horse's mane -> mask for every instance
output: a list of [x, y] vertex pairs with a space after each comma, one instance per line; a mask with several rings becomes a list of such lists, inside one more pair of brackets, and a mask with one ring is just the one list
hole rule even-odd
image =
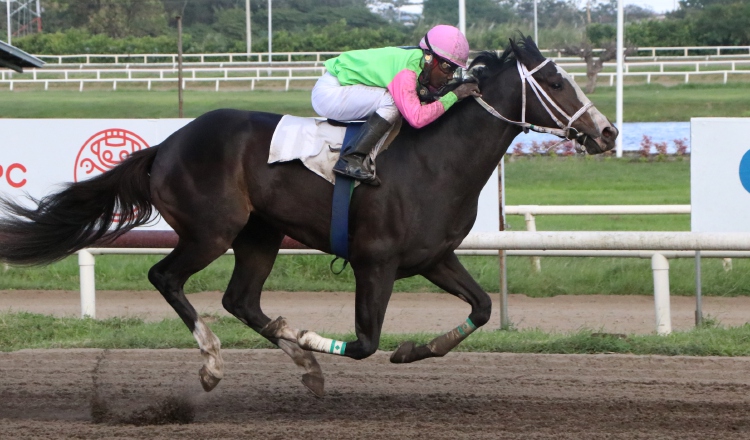
[[[536, 60], [540, 62], [545, 59], [530, 36], [525, 36], [521, 34], [517, 39], [511, 38], [510, 43], [501, 55], [493, 51], [483, 51], [473, 59], [469, 67], [472, 74], [481, 84], [483, 79], [496, 75], [511, 67], [515, 67], [517, 58], [514, 48], [521, 53], [524, 58]], [[482, 66], [485, 68], [477, 69], [473, 69], [478, 66]]]
[[523, 58], [540, 62], [545, 61], [544, 57], [531, 37], [520, 34], [518, 38], [513, 38], [509, 39], [510, 44], [500, 56], [494, 51], [481, 51], [472, 61], [468, 68], [469, 76], [462, 78], [457, 78], [448, 83], [435, 95], [433, 100], [428, 102], [432, 102], [447, 93], [454, 90], [462, 84], [471, 82], [479, 83], [481, 89], [483, 81], [501, 73], [505, 70], [512, 67], [515, 68], [518, 56], [516, 52], [520, 53]]

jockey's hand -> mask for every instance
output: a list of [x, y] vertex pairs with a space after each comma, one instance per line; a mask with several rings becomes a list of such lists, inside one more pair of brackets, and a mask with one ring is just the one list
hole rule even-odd
[[457, 95], [458, 101], [471, 96], [474, 97], [481, 97], [481, 93], [479, 88], [476, 83], [465, 83], [458, 86], [453, 92]]

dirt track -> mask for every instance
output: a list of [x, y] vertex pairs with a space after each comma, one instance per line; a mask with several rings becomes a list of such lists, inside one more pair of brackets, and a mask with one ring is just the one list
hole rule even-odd
[[[198, 350], [27, 350], [0, 355], [0, 438], [139, 438], [346, 439], [351, 438], [496, 439], [638, 439], [750, 439], [750, 358], [703, 358], [608, 355], [533, 355], [457, 353], [408, 365], [389, 364], [388, 353], [381, 352], [363, 361], [318, 354], [326, 379], [327, 397], [317, 400], [300, 384], [301, 372], [280, 350], [224, 350], [226, 376], [215, 390], [206, 394], [199, 385], [197, 372], [203, 362]], [[623, 333], [651, 333], [655, 329], [652, 297], [564, 297], [535, 299], [513, 294], [509, 308], [512, 321], [520, 328], [536, 327], [551, 331], [570, 331], [585, 327]], [[281, 313], [302, 329], [349, 331], [353, 326], [353, 295], [348, 293], [295, 293], [273, 292], [264, 294], [264, 308], [271, 317]], [[446, 331], [461, 322], [468, 313], [468, 306], [445, 294], [394, 294], [384, 324], [385, 332]], [[176, 316], [157, 294], [146, 292], [97, 292], [97, 316], [139, 316], [150, 320]], [[0, 312], [24, 310], [76, 317], [81, 311], [77, 292], [0, 292]], [[136, 427], [133, 423], [160, 412], [146, 409], [171, 397], [193, 409], [194, 423]], [[706, 298], [705, 312], [731, 326], [745, 323], [750, 303], [747, 298]], [[694, 298], [672, 298], [673, 325], [678, 330], [692, 327]], [[190, 299], [201, 313], [222, 313], [218, 292], [190, 295]], [[110, 410], [102, 417], [102, 401]], [[498, 326], [496, 313], [491, 325]]]
[[[322, 399], [313, 398], [299, 382], [301, 372], [278, 350], [225, 350], [226, 377], [212, 393], [202, 392], [196, 375], [202, 359], [196, 350], [35, 350], [0, 354], [0, 424], [3, 438], [151, 438], [333, 439], [356, 438], [387, 439], [400, 438], [449, 439], [463, 438], [650, 439], [737, 439], [750, 437], [750, 418], [747, 411], [750, 395], [750, 358], [722, 358], [644, 357], [613, 355], [573, 355], [454, 354], [409, 365], [391, 365], [387, 353], [380, 352], [363, 362], [318, 355], [326, 375], [328, 395]], [[128, 414], [173, 395], [190, 400], [195, 411], [195, 422], [185, 425], [144, 426], [93, 424], [90, 405], [96, 377], [100, 394], [116, 414]]]

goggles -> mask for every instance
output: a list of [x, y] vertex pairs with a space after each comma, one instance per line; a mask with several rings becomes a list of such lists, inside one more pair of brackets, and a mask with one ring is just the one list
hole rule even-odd
[[448, 61], [440, 58], [437, 58], [437, 65], [440, 70], [445, 74], [454, 74], [458, 68], [459, 66]]

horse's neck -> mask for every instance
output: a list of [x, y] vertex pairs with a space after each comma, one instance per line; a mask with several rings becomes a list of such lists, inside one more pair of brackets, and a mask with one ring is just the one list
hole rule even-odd
[[[458, 190], [468, 190], [478, 193], [485, 184], [497, 166], [513, 140], [521, 132], [519, 128], [495, 118], [475, 102], [463, 102], [460, 107], [444, 117], [444, 122], [438, 119], [436, 129], [440, 139], [445, 140], [438, 145], [422, 145], [428, 149], [435, 148], [433, 152], [424, 156], [427, 160], [445, 164], [455, 164], [457, 171], [452, 178], [453, 184], [461, 181], [462, 185], [450, 185]], [[520, 114], [520, 95], [516, 98], [515, 93], [509, 91], [504, 93], [501, 106], [495, 109], [507, 117], [513, 118]], [[472, 97], [466, 99], [473, 101]]]

